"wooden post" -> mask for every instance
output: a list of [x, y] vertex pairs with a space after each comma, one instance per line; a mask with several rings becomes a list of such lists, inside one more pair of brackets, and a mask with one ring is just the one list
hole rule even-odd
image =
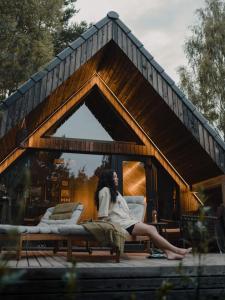
[[68, 237], [67, 242], [67, 261], [70, 261], [72, 258], [72, 238], [70, 237]]
[[120, 261], [120, 251], [117, 247], [116, 249], [116, 253], [115, 258], [117, 263], [121, 262]]
[[17, 255], [16, 254], [17, 260], [20, 260], [21, 259], [22, 245], [23, 241], [21, 233], [18, 237], [17, 244], [17, 251], [16, 249]]
[[56, 254], [59, 250], [59, 241], [55, 241], [54, 244], [53, 253]]

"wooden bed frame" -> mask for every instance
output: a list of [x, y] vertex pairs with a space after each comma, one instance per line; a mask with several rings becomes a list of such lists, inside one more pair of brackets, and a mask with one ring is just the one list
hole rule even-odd
[[[55, 241], [55, 245], [53, 251], [55, 253], [57, 253], [58, 249], [58, 241], [66, 241], [67, 243], [67, 260], [70, 261], [72, 260], [72, 242], [75, 241], [82, 241], [86, 242], [86, 249], [90, 256], [92, 253], [91, 249], [89, 246], [89, 242], [94, 241], [96, 241], [96, 239], [90, 235], [86, 236], [80, 235], [73, 236], [75, 235], [65, 235], [50, 233], [31, 233], [29, 234], [23, 233], [19, 234], [0, 234], [0, 241], [7, 241], [11, 240], [16, 242], [15, 249], [16, 247], [16, 259], [20, 261], [22, 254], [23, 241]], [[115, 248], [116, 249], [110, 249], [110, 253], [112, 257], [118, 264], [120, 261], [120, 254], [119, 249]], [[1, 251], [1, 244], [0, 246], [0, 253]]]

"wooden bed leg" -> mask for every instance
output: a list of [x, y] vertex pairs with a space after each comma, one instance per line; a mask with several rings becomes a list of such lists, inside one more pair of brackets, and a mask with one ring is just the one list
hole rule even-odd
[[53, 251], [54, 255], [55, 254], [59, 251], [59, 241], [55, 241]]
[[92, 249], [90, 247], [89, 241], [86, 240], [86, 248], [90, 256], [92, 253]]
[[73, 239], [69, 238], [67, 240], [67, 261], [70, 261], [72, 258], [72, 240]]
[[118, 248], [117, 247], [116, 252], [115, 258], [117, 263], [121, 262], [120, 261], [120, 252]]
[[23, 242], [22, 235], [19, 235], [17, 243], [17, 248], [16, 253], [17, 251], [16, 256], [17, 260], [20, 260], [21, 259], [22, 245]]

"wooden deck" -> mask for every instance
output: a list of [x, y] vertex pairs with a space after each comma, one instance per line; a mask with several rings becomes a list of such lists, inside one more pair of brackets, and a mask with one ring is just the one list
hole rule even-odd
[[[5, 300], [24, 299], [55, 299], [107, 299], [157, 299], [156, 294], [165, 280], [169, 281], [173, 286], [168, 299], [189, 299], [194, 296], [195, 291], [194, 287], [198, 277], [200, 280], [200, 290], [201, 300], [206, 298], [211, 299], [225, 299], [225, 254], [208, 254], [203, 259], [199, 277], [197, 276], [198, 268], [197, 270], [198, 259], [189, 254], [182, 262], [182, 269], [181, 273], [178, 271], [179, 261], [169, 261], [165, 259], [147, 259], [145, 253], [126, 253], [122, 258], [120, 264], [111, 259], [108, 252], [100, 251], [93, 252], [91, 256], [85, 253], [76, 253], [76, 267], [74, 268], [72, 263], [66, 261], [66, 253], [61, 252], [55, 255], [50, 251], [30, 251], [19, 261], [11, 259], [7, 262], [11, 272], [20, 271], [24, 272], [20, 280], [11, 285], [6, 287], [1, 291], [0, 298]], [[185, 281], [185, 275], [188, 275], [192, 281]], [[77, 279], [73, 278], [75, 269]]]

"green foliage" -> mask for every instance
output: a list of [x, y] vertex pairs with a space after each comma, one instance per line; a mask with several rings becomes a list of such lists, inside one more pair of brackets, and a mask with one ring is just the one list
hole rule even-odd
[[75, 4], [77, 0], [65, 0], [64, 3], [64, 12], [60, 21], [61, 26], [59, 30], [54, 32], [53, 35], [54, 51], [55, 55], [62, 51], [65, 47], [67, 47], [69, 43], [73, 41], [80, 36], [83, 32], [87, 30], [88, 26], [87, 22], [83, 21], [79, 24], [75, 22], [70, 22], [71, 18], [77, 13], [80, 11], [75, 9]]
[[[10, 285], [12, 285], [19, 282], [24, 274], [25, 274], [25, 270], [15, 271], [11, 270], [8, 266], [7, 261], [10, 257], [12, 253], [8, 250], [3, 254], [2, 252], [0, 255], [0, 293], [5, 288]], [[18, 233], [16, 230], [12, 230], [8, 232], [9, 240], [6, 247], [10, 246], [10, 248], [14, 250], [13, 253], [16, 250], [18, 242]], [[2, 242], [1, 240], [1, 244], [0, 246], [2, 246]]]
[[71, 266], [63, 277], [63, 282], [64, 280], [66, 289], [65, 291], [65, 299], [71, 300], [74, 299], [74, 294], [76, 290], [77, 286], [77, 278], [76, 265], [76, 261], [73, 259], [71, 262], [72, 266]]
[[163, 281], [160, 287], [157, 291], [157, 299], [160, 300], [166, 300], [168, 297], [170, 293], [174, 286], [173, 285], [169, 280], [163, 280]]
[[9, 94], [17, 88], [20, 83], [28, 79], [31, 74], [38, 70], [38, 68], [49, 60], [50, 60], [53, 55], [52, 33], [59, 24], [60, 18], [60, 9], [62, 4], [62, 0], [53, 0], [45, 1], [41, 0], [37, 1], [33, 0], [9, 0], [11, 1], [3, 0], [0, 3], [0, 35], [1, 39], [0, 44], [0, 89], [3, 98], [8, 89]]
[[188, 67], [181, 66], [178, 71], [180, 78], [180, 86], [184, 93], [186, 93], [189, 99], [195, 104], [208, 120], [220, 130], [225, 138], [225, 2], [222, 0], [205, 0], [205, 8], [198, 9], [196, 12], [198, 17], [198, 23], [192, 27], [192, 34], [185, 43], [185, 53], [188, 60]]
[[0, 3], [0, 100], [2, 100], [8, 95], [17, 89], [19, 85], [28, 80], [31, 75], [39, 70], [40, 67], [50, 61], [54, 55], [75, 38], [87, 28], [87, 24], [83, 21], [80, 25], [76, 23], [69, 24], [71, 17], [78, 12], [75, 8], [75, 4], [76, 0], [1, 0]]

